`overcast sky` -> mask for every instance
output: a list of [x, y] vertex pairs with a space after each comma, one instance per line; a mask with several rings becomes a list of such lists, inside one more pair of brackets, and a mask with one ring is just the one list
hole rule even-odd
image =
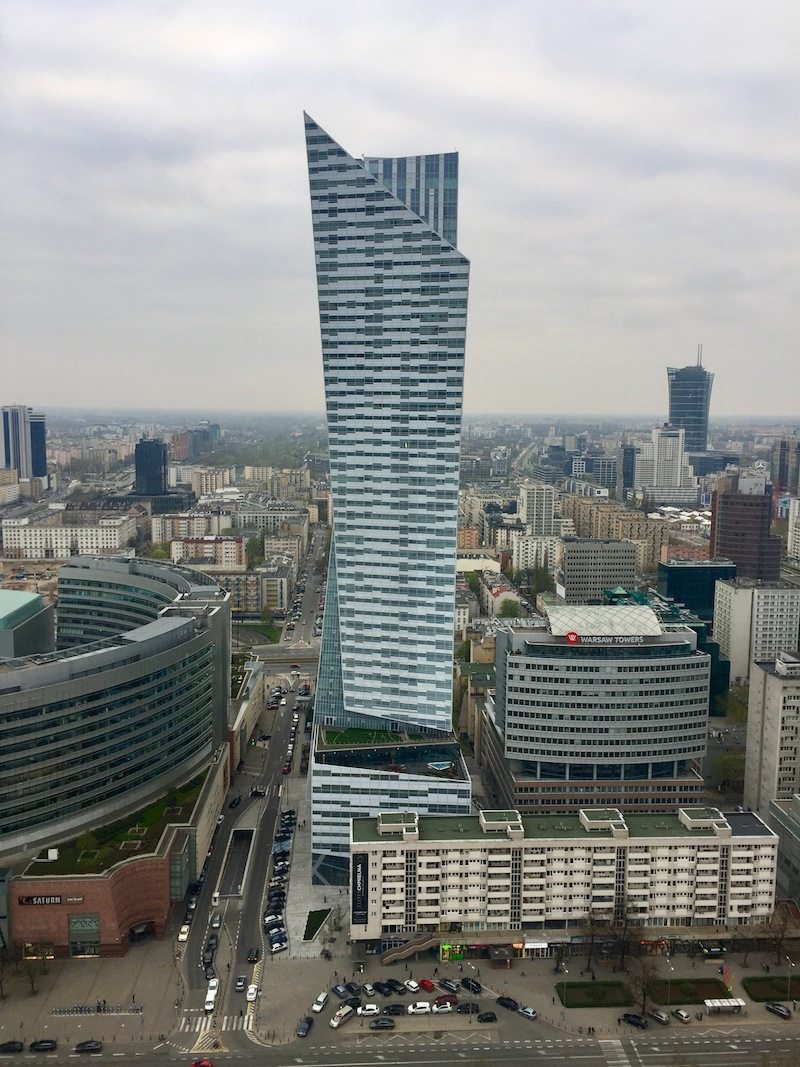
[[302, 115], [303, 108], [352, 154], [399, 155], [460, 150], [459, 248], [472, 260], [465, 408], [466, 412], [666, 413], [666, 365], [694, 363], [698, 341], [715, 380], [711, 415], [798, 414], [798, 192], [800, 188], [800, 5], [763, 0], [599, 2], [477, 0], [182, 2], [135, 0], [5, 0], [0, 11], [0, 393], [3, 403], [259, 410], [322, 409], [323, 391]]

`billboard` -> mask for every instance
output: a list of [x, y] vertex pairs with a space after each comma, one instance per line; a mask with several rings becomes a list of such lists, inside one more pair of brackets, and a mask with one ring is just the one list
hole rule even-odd
[[353, 925], [366, 925], [368, 918], [368, 853], [354, 853], [352, 858], [351, 879], [351, 921]]

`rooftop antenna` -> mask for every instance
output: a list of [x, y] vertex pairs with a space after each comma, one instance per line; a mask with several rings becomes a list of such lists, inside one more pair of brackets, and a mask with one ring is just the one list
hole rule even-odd
[[703, 349], [702, 343], [698, 343], [697, 366], [702, 366], [702, 347]]

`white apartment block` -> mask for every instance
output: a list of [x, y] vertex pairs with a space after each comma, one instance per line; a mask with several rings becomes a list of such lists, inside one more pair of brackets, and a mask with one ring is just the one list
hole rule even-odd
[[202, 560], [222, 567], [245, 567], [247, 560], [246, 539], [242, 537], [210, 537], [172, 539], [170, 546], [170, 553], [173, 564], [187, 561]]
[[650, 441], [642, 444], [636, 456], [634, 480], [636, 487], [646, 486], [671, 487], [687, 487], [693, 485], [693, 472], [686, 459], [684, 445], [686, 432], [682, 429], [666, 425], [653, 428]]
[[157, 515], [151, 516], [151, 539], [155, 544], [183, 538], [194, 538], [219, 535], [223, 530], [231, 526], [231, 516], [214, 512], [194, 512]]
[[756, 811], [764, 818], [768, 818], [770, 803], [775, 800], [788, 800], [800, 791], [800, 655], [783, 651], [770, 662], [757, 662], [752, 665], [750, 680], [747, 731], [744, 800], [746, 806]]
[[28, 517], [16, 519], [4, 519], [2, 525], [4, 555], [14, 559], [67, 559], [76, 555], [104, 555], [118, 552], [127, 548], [136, 535], [136, 523], [134, 518], [126, 515], [101, 518], [93, 524], [61, 524], [61, 512], [40, 522], [34, 522]]
[[422, 817], [414, 812], [394, 812], [353, 820], [351, 832], [351, 940], [366, 941], [421, 932], [458, 931], [509, 931], [513, 942], [524, 940], [524, 932], [558, 925], [580, 927], [591, 912], [599, 922], [620, 922], [627, 915], [642, 927], [739, 926], [762, 924], [773, 914], [779, 837], [751, 811], [725, 814], [714, 808], [679, 808], [676, 814], [623, 815], [618, 809], [586, 809], [577, 814], [522, 817], [516, 810], [482, 811], [478, 816]]
[[290, 556], [298, 566], [304, 553], [304, 543], [301, 534], [266, 534], [264, 538], [263, 547], [265, 557], [276, 555]]
[[788, 558], [800, 562], [800, 499], [795, 498], [790, 501], [789, 505], [787, 554]]
[[512, 564], [514, 572], [538, 568], [543, 568], [554, 574], [560, 559], [562, 543], [560, 537], [553, 537], [522, 534], [514, 534], [512, 538], [511, 546], [512, 550]]
[[557, 516], [559, 494], [553, 486], [543, 483], [526, 480], [520, 485], [518, 501], [518, 517], [526, 528], [526, 533], [538, 536], [557, 537], [561, 532], [560, 520]]
[[738, 578], [716, 582], [715, 590], [714, 621], [714, 637], [719, 642], [721, 651], [731, 662], [731, 684], [738, 685], [747, 684], [753, 662], [773, 661], [780, 652], [797, 650], [800, 644], [800, 589], [783, 582], [765, 583], [752, 579]]

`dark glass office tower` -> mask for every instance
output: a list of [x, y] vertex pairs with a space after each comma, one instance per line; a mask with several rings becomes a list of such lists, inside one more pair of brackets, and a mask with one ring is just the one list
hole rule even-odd
[[167, 478], [168, 448], [165, 442], [157, 439], [149, 439], [143, 438], [137, 444], [135, 450], [135, 494], [140, 495], [158, 496], [167, 494]]
[[669, 390], [669, 422], [672, 426], [685, 429], [685, 452], [706, 452], [708, 440], [708, 423], [710, 400], [714, 376], [699, 364], [681, 368], [667, 367]]

